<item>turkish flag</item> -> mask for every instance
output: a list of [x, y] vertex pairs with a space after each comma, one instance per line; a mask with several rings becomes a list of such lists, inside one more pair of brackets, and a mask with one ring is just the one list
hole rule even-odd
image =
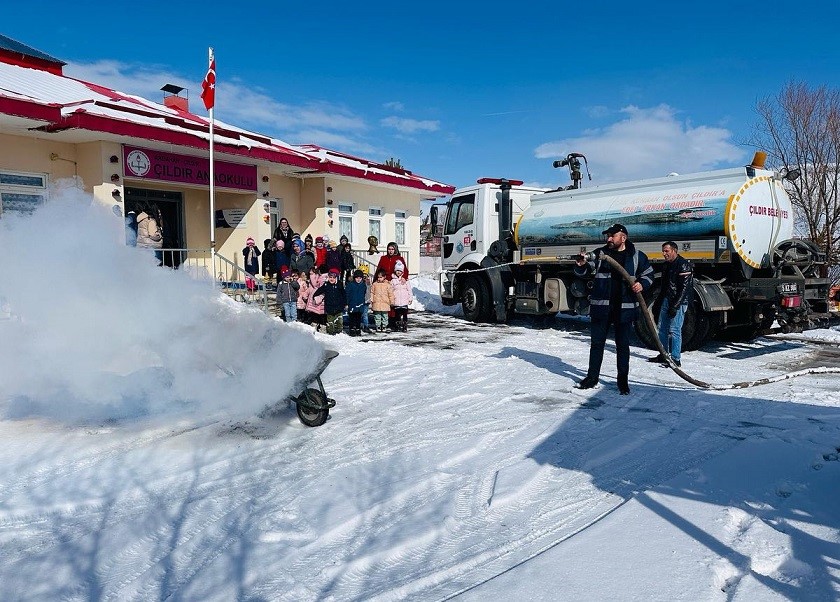
[[213, 56], [210, 60], [209, 68], [202, 85], [201, 97], [207, 110], [213, 109], [215, 102], [216, 68], [215, 59]]

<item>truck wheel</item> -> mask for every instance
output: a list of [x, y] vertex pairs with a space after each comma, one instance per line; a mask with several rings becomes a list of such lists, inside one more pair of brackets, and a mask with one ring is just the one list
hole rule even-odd
[[[634, 323], [634, 329], [638, 338], [647, 348], [657, 350], [657, 341], [658, 334], [650, 332], [645, 318], [641, 313], [640, 307], [640, 314]], [[653, 302], [658, 298], [659, 289], [659, 285], [653, 285], [644, 295], [645, 300], [652, 314], [654, 324], [658, 324], [658, 320], [660, 304]]]
[[462, 308], [466, 319], [472, 322], [488, 322], [490, 313], [490, 302], [489, 289], [486, 282], [481, 278], [477, 276], [468, 276], [465, 281], [461, 296], [462, 302]]
[[693, 351], [702, 347], [708, 339], [710, 330], [711, 322], [710, 315], [702, 309], [699, 303], [695, 301], [689, 305], [686, 313], [682, 331], [682, 347], [683, 351]]

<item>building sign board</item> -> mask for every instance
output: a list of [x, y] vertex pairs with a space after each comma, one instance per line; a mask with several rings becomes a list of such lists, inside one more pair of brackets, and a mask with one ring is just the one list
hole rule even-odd
[[[125, 177], [134, 179], [163, 181], [194, 185], [209, 186], [209, 159], [124, 145], [123, 149], [124, 153]], [[215, 185], [220, 188], [257, 192], [257, 169], [255, 165], [247, 165], [215, 160], [214, 165], [214, 175]]]

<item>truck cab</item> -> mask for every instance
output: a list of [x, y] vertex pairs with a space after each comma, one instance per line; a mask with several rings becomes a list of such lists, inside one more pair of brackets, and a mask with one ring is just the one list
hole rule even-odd
[[[441, 250], [442, 270], [440, 277], [440, 291], [442, 302], [448, 306], [463, 302], [464, 286], [467, 278], [461, 278], [459, 272], [464, 272], [464, 277], [471, 270], [479, 269], [483, 258], [489, 253], [490, 245], [499, 239], [499, 213], [502, 194], [500, 185], [485, 182], [456, 190], [447, 205]], [[512, 205], [512, 220], [514, 225], [530, 205], [532, 195], [544, 193], [547, 189], [519, 185], [509, 189]]]

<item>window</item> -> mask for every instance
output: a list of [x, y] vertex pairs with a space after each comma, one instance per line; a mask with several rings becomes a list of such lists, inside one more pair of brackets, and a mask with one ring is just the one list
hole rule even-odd
[[46, 200], [48, 195], [46, 190], [47, 180], [46, 174], [36, 174], [16, 172], [0, 172], [0, 215], [5, 212], [15, 212], [25, 214], [32, 214], [38, 206]]
[[450, 206], [447, 218], [444, 234], [455, 234], [464, 227], [473, 223], [474, 219], [474, 204], [475, 194], [467, 194], [452, 198], [450, 202]]
[[378, 239], [380, 243], [383, 242], [383, 234], [381, 226], [381, 218], [383, 211], [381, 207], [371, 207], [368, 209], [369, 217], [368, 229], [370, 236], [374, 236]]
[[353, 232], [353, 221], [354, 205], [351, 203], [338, 203], [339, 221], [339, 237], [346, 236], [350, 243], [354, 243]]
[[376, 220], [370, 219], [369, 222], [369, 236], [375, 236], [381, 243], [382, 241], [381, 231], [380, 224], [380, 220]]
[[399, 245], [406, 245], [406, 227], [407, 211], [399, 210], [395, 210], [395, 242]]

